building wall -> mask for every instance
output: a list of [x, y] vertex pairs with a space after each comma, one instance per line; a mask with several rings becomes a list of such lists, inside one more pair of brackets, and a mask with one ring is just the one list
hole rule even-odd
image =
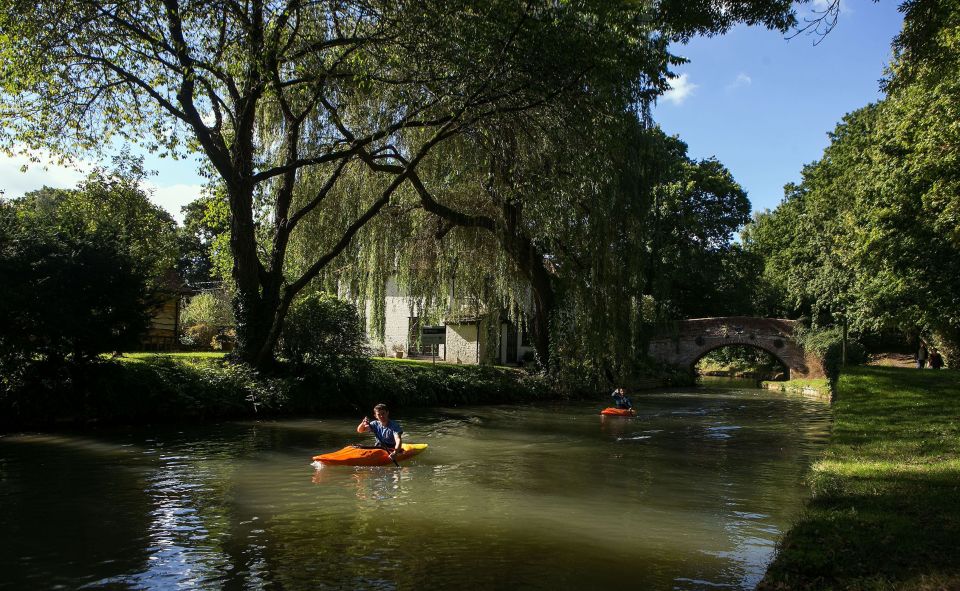
[[478, 350], [483, 350], [483, 343], [478, 341], [478, 327], [476, 323], [467, 324], [448, 324], [446, 332], [446, 355], [445, 360], [450, 363], [479, 364]]
[[375, 354], [382, 354], [388, 356], [394, 356], [393, 345], [399, 345], [405, 352], [408, 348], [409, 326], [411, 311], [412, 298], [401, 295], [394, 280], [389, 279], [386, 287], [385, 308], [385, 330], [383, 342], [375, 335], [372, 326], [372, 302], [367, 301], [366, 308], [367, 325], [366, 329], [369, 343], [374, 349]]
[[175, 347], [177, 343], [177, 330], [178, 296], [171, 296], [152, 310], [150, 322], [147, 331], [141, 339], [142, 346], [149, 349], [169, 349]]
[[[385, 308], [385, 334], [382, 342], [372, 332], [372, 303], [367, 301], [366, 308], [367, 324], [366, 328], [369, 342], [375, 353], [394, 357], [394, 345], [399, 345], [405, 352], [410, 348], [409, 336], [410, 318], [421, 314], [416, 308], [414, 299], [402, 294], [394, 279], [389, 279], [386, 287]], [[485, 351], [486, 330], [478, 330], [477, 322], [465, 321], [446, 324], [445, 344], [439, 347], [437, 359], [452, 363], [475, 364], [484, 361]], [[506, 354], [507, 331], [516, 329], [518, 348], [517, 359], [521, 361], [526, 351], [533, 351], [533, 346], [522, 346], [522, 336], [520, 327], [503, 323], [500, 333], [500, 346], [497, 361], [504, 362]]]

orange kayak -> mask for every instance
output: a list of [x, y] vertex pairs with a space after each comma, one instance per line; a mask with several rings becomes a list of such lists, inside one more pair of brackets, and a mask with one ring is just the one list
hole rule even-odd
[[[393, 463], [386, 450], [377, 448], [361, 448], [349, 446], [334, 452], [314, 456], [313, 460], [326, 465], [378, 466], [389, 465]], [[428, 448], [428, 444], [401, 444], [402, 451], [395, 456], [398, 462], [408, 459]]]
[[602, 415], [625, 416], [635, 416], [636, 412], [632, 409], [622, 409], [613, 407], [609, 407], [602, 410], [601, 413]]

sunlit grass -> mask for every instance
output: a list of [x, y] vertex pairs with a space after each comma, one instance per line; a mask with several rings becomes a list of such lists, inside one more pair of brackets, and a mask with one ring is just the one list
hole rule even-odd
[[784, 381], [763, 381], [762, 384], [770, 389], [779, 389], [783, 390], [794, 389], [812, 388], [826, 392], [830, 389], [829, 379], [823, 378], [819, 379], [795, 379]]
[[[372, 357], [379, 362], [402, 364], [420, 365], [424, 364], [431, 365], [435, 363], [431, 360], [411, 359], [407, 358], [385, 357]], [[442, 360], [438, 360], [439, 363]]]
[[846, 370], [837, 385], [832, 438], [823, 458], [811, 469], [810, 482], [814, 495], [803, 514], [782, 542], [780, 551], [760, 589], [960, 589], [960, 457], [960, 372], [923, 370], [891, 367], [859, 367]]
[[222, 359], [227, 353], [219, 351], [217, 352], [140, 352], [124, 353], [118, 360], [137, 360], [161, 358], [166, 357], [180, 359]]

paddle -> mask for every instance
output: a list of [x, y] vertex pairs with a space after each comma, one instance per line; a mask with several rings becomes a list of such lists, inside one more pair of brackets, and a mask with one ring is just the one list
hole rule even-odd
[[398, 462], [396, 460], [393, 454], [389, 454], [388, 452], [388, 456], [397, 468], [400, 468], [400, 466]]

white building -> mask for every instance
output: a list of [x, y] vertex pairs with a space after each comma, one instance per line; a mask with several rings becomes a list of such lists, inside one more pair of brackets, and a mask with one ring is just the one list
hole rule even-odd
[[496, 359], [487, 360], [487, 317], [476, 313], [469, 305], [458, 306], [458, 310], [448, 312], [447, 317], [441, 324], [423, 326], [417, 301], [401, 292], [394, 280], [390, 279], [386, 285], [384, 337], [382, 343], [373, 333], [371, 320], [372, 316], [372, 303], [367, 301], [367, 333], [372, 347], [389, 356], [398, 355], [415, 358], [462, 364], [476, 364], [489, 361], [504, 364], [516, 364], [531, 356], [534, 349], [523, 327], [509, 322], [502, 322], [499, 328]]

